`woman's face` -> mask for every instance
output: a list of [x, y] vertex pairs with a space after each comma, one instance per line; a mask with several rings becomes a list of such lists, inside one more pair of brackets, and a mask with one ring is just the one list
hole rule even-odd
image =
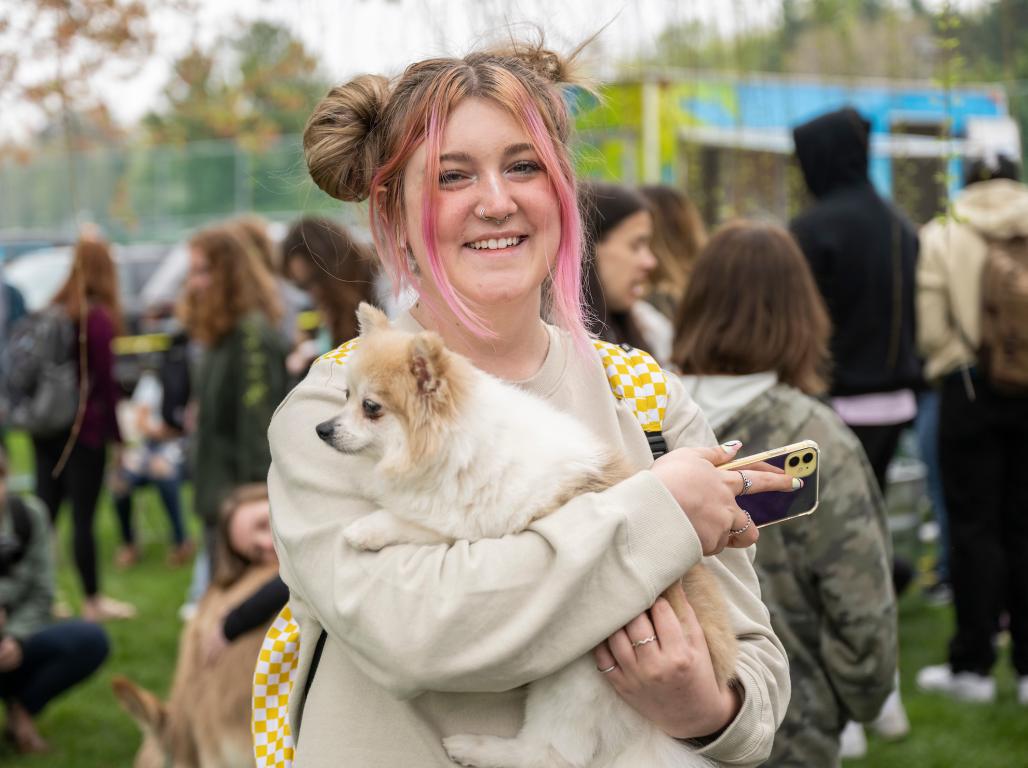
[[212, 272], [210, 262], [205, 253], [199, 249], [192, 246], [189, 253], [189, 266], [186, 285], [189, 292], [197, 296], [204, 294], [212, 283]]
[[612, 312], [625, 312], [648, 291], [648, 276], [658, 264], [650, 249], [653, 230], [652, 216], [648, 211], [642, 210], [626, 217], [595, 246], [597, 271], [607, 306]]
[[270, 524], [270, 506], [268, 500], [258, 500], [242, 504], [236, 509], [228, 527], [229, 545], [233, 551], [252, 563], [259, 564], [269, 564], [278, 562], [274, 548]]
[[537, 314], [541, 286], [554, 262], [561, 236], [560, 214], [556, 194], [526, 132], [510, 114], [491, 101], [471, 97], [457, 104], [443, 130], [438, 179], [425, 179], [426, 146], [422, 145], [412, 156], [405, 169], [404, 203], [406, 236], [417, 263], [425, 289], [440, 295], [432, 282], [422, 230], [422, 203], [425, 183], [436, 184], [436, 243], [440, 260], [454, 290], [474, 307], [483, 310], [522, 307]]

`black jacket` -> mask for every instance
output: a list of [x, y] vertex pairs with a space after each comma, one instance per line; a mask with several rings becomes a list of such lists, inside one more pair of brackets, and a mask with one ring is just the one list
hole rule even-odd
[[853, 109], [847, 108], [817, 118], [794, 129], [796, 155], [815, 202], [790, 225], [808, 261], [831, 316], [833, 331], [830, 346], [833, 360], [832, 395], [844, 395], [895, 390], [920, 384], [920, 363], [916, 355], [914, 294], [918, 239], [913, 226], [874, 190], [867, 173], [870, 125]]

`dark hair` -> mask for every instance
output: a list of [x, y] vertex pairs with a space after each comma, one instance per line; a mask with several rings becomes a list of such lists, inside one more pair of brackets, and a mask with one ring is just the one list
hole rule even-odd
[[376, 304], [374, 292], [375, 271], [369, 251], [358, 243], [341, 225], [324, 218], [306, 217], [293, 224], [282, 244], [282, 267], [288, 278], [289, 264], [294, 259], [302, 259], [311, 271], [311, 284], [301, 287], [308, 290], [323, 316], [322, 320], [332, 336], [332, 345], [338, 345], [358, 336], [356, 311], [361, 301]]
[[586, 327], [589, 333], [603, 340], [618, 344], [625, 343], [637, 348], [644, 348], [648, 345], [628, 311], [617, 312], [610, 310], [605, 299], [596, 261], [596, 246], [626, 218], [641, 211], [649, 211], [649, 204], [642, 195], [627, 187], [595, 182], [586, 182], [579, 185], [579, 205], [583, 226], [583, 239], [586, 252], [584, 261], [583, 278], [585, 299], [590, 311], [586, 319]]
[[213, 582], [221, 588], [232, 586], [252, 563], [247, 557], [232, 548], [229, 537], [230, 526], [234, 515], [240, 507], [251, 503], [269, 500], [266, 483], [252, 483], [236, 487], [220, 504], [216, 544], [217, 554], [215, 560], [216, 567]]
[[998, 179], [1006, 179], [1014, 181], [1020, 181], [1020, 166], [1015, 160], [1004, 154], [999, 154], [991, 161], [984, 158], [977, 158], [968, 162], [965, 174], [965, 187], [976, 183]]
[[774, 370], [781, 381], [811, 395], [818, 395], [827, 389], [830, 325], [829, 316], [809, 268], [792, 235], [777, 225], [739, 221], [727, 224], [715, 233], [696, 262], [675, 325], [675, 342], [672, 359], [684, 373], [742, 375]]

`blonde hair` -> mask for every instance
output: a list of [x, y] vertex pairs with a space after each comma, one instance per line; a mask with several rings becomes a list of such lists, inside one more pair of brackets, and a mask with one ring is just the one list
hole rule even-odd
[[[364, 75], [331, 90], [314, 111], [304, 132], [304, 151], [312, 179], [327, 193], [341, 200], [358, 201], [371, 197], [369, 218], [378, 254], [398, 294], [406, 284], [418, 289], [421, 280], [413, 272], [405, 245], [403, 193], [404, 171], [412, 155], [423, 143], [427, 147], [425, 179], [437, 179], [442, 130], [452, 109], [465, 98], [485, 98], [509, 112], [526, 131], [554, 188], [561, 220], [561, 241], [545, 294], [548, 316], [579, 339], [585, 339], [581, 293], [581, 238], [573, 169], [566, 145], [571, 123], [559, 84], [572, 82], [571, 63], [579, 51], [565, 58], [538, 45], [512, 44], [508, 47], [474, 53], [462, 58], [437, 58], [411, 64], [393, 83], [380, 76]], [[423, 202], [422, 231], [431, 278], [449, 309], [479, 336], [492, 335], [450, 283], [435, 248], [435, 185], [426, 184]]]

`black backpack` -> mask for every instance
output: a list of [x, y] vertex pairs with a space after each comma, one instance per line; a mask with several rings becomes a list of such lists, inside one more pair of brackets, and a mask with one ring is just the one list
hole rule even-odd
[[11, 331], [3, 351], [4, 361], [1, 367], [5, 372], [2, 397], [5, 425], [38, 436], [51, 436], [72, 428], [78, 410], [79, 394], [78, 366], [75, 358], [76, 338], [74, 322], [61, 307], [52, 306], [23, 317]]

